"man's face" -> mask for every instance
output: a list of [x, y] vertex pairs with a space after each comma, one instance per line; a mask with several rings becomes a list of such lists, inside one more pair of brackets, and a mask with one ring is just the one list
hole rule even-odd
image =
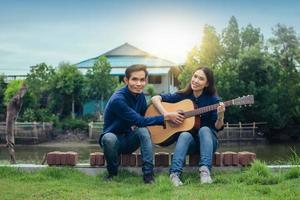
[[124, 80], [127, 85], [128, 85], [128, 89], [134, 94], [138, 94], [142, 93], [144, 88], [146, 84], [146, 75], [144, 71], [134, 71], [136, 72], [132, 72], [130, 78], [124, 77]]

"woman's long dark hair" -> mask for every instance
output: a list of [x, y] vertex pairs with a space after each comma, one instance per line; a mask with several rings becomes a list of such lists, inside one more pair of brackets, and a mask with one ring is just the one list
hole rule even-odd
[[[217, 95], [217, 93], [215, 85], [214, 77], [213, 72], [210, 68], [206, 67], [199, 67], [194, 71], [192, 77], [196, 71], [201, 70], [203, 71], [206, 76], [208, 84], [208, 86], [203, 89], [203, 93], [211, 96], [216, 95]], [[193, 91], [191, 87], [191, 78], [190, 81], [188, 85], [183, 89], [178, 91], [177, 93], [187, 95], [189, 95], [193, 93]]]

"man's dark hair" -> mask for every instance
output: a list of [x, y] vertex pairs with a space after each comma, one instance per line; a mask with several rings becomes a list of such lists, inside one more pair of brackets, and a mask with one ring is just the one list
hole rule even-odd
[[144, 71], [145, 72], [145, 76], [147, 79], [148, 73], [146, 65], [138, 64], [134, 64], [136, 65], [132, 65], [127, 68], [126, 67], [125, 75], [127, 79], [130, 79], [131, 74], [134, 72], [140, 71]]

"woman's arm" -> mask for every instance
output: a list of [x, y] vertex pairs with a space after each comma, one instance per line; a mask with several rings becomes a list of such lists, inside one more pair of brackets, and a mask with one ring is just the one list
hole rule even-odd
[[225, 107], [224, 103], [221, 102], [219, 106], [217, 108], [217, 119], [215, 123], [215, 128], [218, 130], [222, 128], [224, 124], [224, 119]]

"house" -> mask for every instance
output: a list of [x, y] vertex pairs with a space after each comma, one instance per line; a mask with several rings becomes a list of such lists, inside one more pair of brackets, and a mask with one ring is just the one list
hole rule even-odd
[[118, 76], [120, 81], [122, 81], [125, 74], [126, 68], [134, 64], [142, 64], [146, 65], [149, 73], [148, 82], [149, 84], [153, 84], [157, 93], [166, 93], [178, 91], [176, 87], [178, 82], [177, 79], [178, 71], [175, 63], [152, 55], [127, 43], [124, 44], [109, 51], [94, 58], [91, 58], [78, 63], [76, 65], [80, 71], [81, 71], [85, 74], [88, 69], [92, 67], [97, 59], [101, 56], [105, 56], [108, 60], [112, 68], [110, 72], [112, 76]]

